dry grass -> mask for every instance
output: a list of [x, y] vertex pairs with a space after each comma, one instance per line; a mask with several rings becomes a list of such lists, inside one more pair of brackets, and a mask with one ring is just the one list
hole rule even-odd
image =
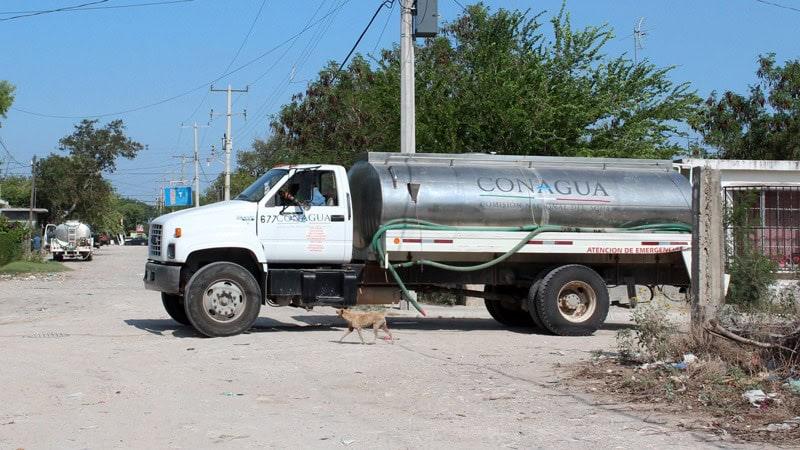
[[[632, 403], [649, 404], [653, 410], [675, 413], [684, 418], [688, 415], [693, 419], [684, 421], [682, 427], [711, 431], [748, 441], [795, 444], [800, 441], [800, 426], [780, 431], [767, 431], [767, 427], [800, 416], [800, 396], [781, 386], [794, 369], [780, 364], [780, 370], [766, 370], [774, 361], [765, 350], [744, 346], [716, 337], [699, 338], [688, 335], [672, 335], [669, 340], [675, 356], [690, 352], [699, 358], [682, 371], [666, 363], [653, 368], [641, 369], [642, 363], [600, 355], [592, 361], [579, 366], [572, 380], [581, 382], [587, 390]], [[777, 393], [776, 400], [754, 407], [741, 396], [744, 392], [752, 389], [760, 389], [767, 393]]]

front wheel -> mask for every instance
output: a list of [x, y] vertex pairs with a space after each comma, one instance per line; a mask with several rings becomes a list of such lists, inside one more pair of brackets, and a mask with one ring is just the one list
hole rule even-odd
[[191, 324], [202, 334], [209, 337], [231, 336], [244, 332], [254, 324], [259, 314], [261, 303], [261, 291], [257, 282], [250, 272], [238, 264], [227, 262], [218, 262], [204, 266], [193, 275], [186, 286], [184, 300], [186, 314]]
[[609, 307], [608, 289], [603, 279], [593, 270], [585, 266], [572, 264], [559, 267], [548, 273], [542, 281], [536, 296], [537, 312], [542, 323], [548, 330], [557, 335], [566, 336], [584, 336], [593, 334], [604, 323]]
[[191, 326], [191, 322], [189, 320], [184, 307], [183, 297], [178, 295], [163, 293], [161, 293], [163, 306], [170, 317], [178, 323]]

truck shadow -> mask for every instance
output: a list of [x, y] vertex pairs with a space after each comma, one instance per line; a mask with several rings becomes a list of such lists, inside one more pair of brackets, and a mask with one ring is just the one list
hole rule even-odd
[[[536, 334], [537, 330], [521, 327], [508, 327], [500, 324], [493, 319], [485, 318], [431, 318], [397, 317], [387, 316], [387, 322], [391, 330], [450, 331], [468, 331], [505, 330], [525, 334]], [[346, 322], [334, 315], [298, 315], [291, 318], [309, 325], [327, 324], [331, 327], [343, 329], [347, 327]]]
[[[535, 328], [505, 326], [490, 318], [426, 318], [386, 317], [390, 330], [439, 331], [472, 331], [503, 330], [520, 334], [543, 335], [551, 335], [545, 331]], [[254, 326], [244, 334], [278, 332], [307, 332], [335, 330], [343, 330], [347, 326], [344, 321], [333, 315], [297, 315], [290, 317], [302, 324], [288, 323], [265, 317], [259, 317]], [[190, 326], [180, 324], [170, 319], [127, 319], [123, 321], [128, 325], [158, 336], [171, 336], [181, 338], [194, 338], [203, 337]], [[614, 331], [633, 327], [633, 325], [617, 323], [606, 323], [600, 329]]]

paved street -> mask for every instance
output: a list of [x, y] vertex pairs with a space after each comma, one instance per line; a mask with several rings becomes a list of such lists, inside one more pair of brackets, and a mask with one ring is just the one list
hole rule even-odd
[[432, 315], [443, 318], [391, 317], [389, 324], [398, 340], [396, 344], [359, 345], [354, 333], [344, 345], [336, 342], [344, 330], [330, 307], [308, 312], [291, 308], [263, 308], [255, 329], [239, 337], [206, 339], [169, 319], [161, 307], [159, 293], [144, 291], [140, 280], [147, 249], [143, 247], [104, 247], [91, 262], [67, 262], [75, 271], [42, 279], [0, 280], [0, 379], [4, 380], [0, 402], [0, 448], [235, 448], [250, 447], [295, 448], [647, 448], [720, 446], [712, 437], [684, 431], [643, 410], [636, 412], [623, 405], [602, 404], [558, 381], [566, 374], [560, 366], [589, 357], [592, 350], [613, 347], [615, 330], [625, 326], [628, 310], [613, 308], [607, 326], [593, 337], [564, 338], [503, 329], [481, 307], [431, 308]]

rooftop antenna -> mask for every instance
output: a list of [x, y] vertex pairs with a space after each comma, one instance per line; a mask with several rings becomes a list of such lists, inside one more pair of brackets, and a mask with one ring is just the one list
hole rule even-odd
[[647, 34], [647, 30], [642, 28], [645, 18], [641, 16], [636, 23], [633, 33], [634, 41], [634, 63], [638, 65], [638, 51], [644, 49], [644, 39]]

